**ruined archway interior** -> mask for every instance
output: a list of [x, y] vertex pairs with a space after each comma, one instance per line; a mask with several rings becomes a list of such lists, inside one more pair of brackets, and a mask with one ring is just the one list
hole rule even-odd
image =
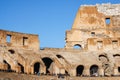
[[3, 61], [6, 65], [7, 63], [7, 71], [10, 72], [12, 71], [10, 64], [6, 61], [5, 60]]
[[83, 65], [79, 65], [76, 69], [76, 76], [81, 76], [83, 74], [84, 66]]
[[98, 66], [96, 65], [92, 65], [90, 68], [90, 75], [93, 76], [98, 76]]
[[40, 73], [40, 63], [38, 62], [37, 61], [34, 65], [34, 72], [35, 74]]
[[53, 61], [53, 60], [47, 57], [46, 57], [42, 59], [46, 67], [46, 74], [50, 73], [49, 68], [51, 64]]

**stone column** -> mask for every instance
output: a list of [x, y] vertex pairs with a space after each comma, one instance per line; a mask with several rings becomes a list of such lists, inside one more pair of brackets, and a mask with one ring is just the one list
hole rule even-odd
[[119, 67], [114, 67], [113, 74], [114, 75], [119, 75], [118, 68]]
[[61, 68], [60, 71], [61, 74], [65, 74], [65, 69], [63, 68]]
[[76, 69], [71, 69], [70, 72], [70, 76], [76, 76]]
[[21, 71], [21, 67], [19, 65], [15, 65], [16, 70], [14, 70], [18, 73], [22, 72]]
[[32, 65], [29, 69], [29, 73], [34, 74], [34, 67]]
[[104, 76], [104, 70], [101, 66], [98, 71], [99, 71], [99, 76]]
[[46, 72], [46, 66], [44, 66], [40, 65], [40, 73], [41, 73], [45, 74]]
[[85, 66], [83, 73], [84, 76], [90, 76], [90, 70], [89, 66]]

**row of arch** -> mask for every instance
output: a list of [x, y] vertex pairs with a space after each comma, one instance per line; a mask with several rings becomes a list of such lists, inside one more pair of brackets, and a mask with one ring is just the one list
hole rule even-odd
[[[47, 57], [43, 57], [45, 58], [42, 58], [42, 60], [46, 67], [46, 72], [44, 73], [49, 74], [50, 73], [49, 68], [52, 62], [54, 62], [51, 58]], [[36, 73], [40, 73], [41, 67], [41, 63], [42, 65], [41, 61], [37, 61], [33, 63], [33, 71], [36, 75]], [[98, 71], [99, 67], [96, 65], [92, 65], [89, 70], [91, 71], [89, 71], [91, 76], [95, 76], [98, 75]], [[79, 65], [78, 67], [77, 65], [76, 71], [76, 75], [79, 76], [83, 75], [84, 70], [84, 66], [83, 65]], [[103, 63], [107, 63], [109, 60], [106, 54], [102, 54], [104, 55], [99, 55], [99, 60], [103, 62]], [[18, 65], [20, 66], [20, 70], [23, 74], [25, 72], [25, 68], [22, 64], [18, 63]], [[12, 71], [10, 64], [6, 61], [4, 59], [4, 63], [8, 65], [7, 69], [11, 71]], [[64, 57], [60, 55], [56, 55], [57, 58], [63, 58], [64, 60]], [[114, 57], [118, 57], [119, 56], [120, 58], [120, 55], [119, 54], [116, 54], [112, 56]], [[10, 50], [10, 52], [14, 54], [14, 51]], [[118, 71], [120, 72], [120, 67], [118, 67]]]
[[[90, 72], [89, 70], [90, 74], [90, 76], [98, 76], [98, 68], [100, 68], [96, 65], [92, 65], [90, 68]], [[84, 76], [83, 71], [84, 73], [84, 66], [83, 65], [79, 65], [78, 67], [77, 65], [76, 72], [76, 76]]]
[[[49, 68], [51, 64], [53, 61], [54, 60], [48, 57], [44, 57], [43, 59], [42, 57], [42, 62], [39, 60], [37, 61], [36, 59], [36, 62], [32, 61], [35, 63], [32, 64], [33, 68], [33, 70], [34, 74], [39, 73], [40, 73], [41, 67], [41, 65], [44, 65], [41, 63], [43, 62], [46, 68], [45, 72], [46, 71], [45, 73], [48, 74], [50, 73]], [[6, 61], [4, 59], [4, 62], [7, 66], [7, 71], [13, 71], [15, 70], [12, 70], [11, 65], [13, 64], [10, 64]], [[25, 66], [19, 63], [17, 63], [20, 68], [20, 71], [18, 72], [25, 73]], [[8, 52], [11, 54], [15, 54], [15, 51], [13, 49], [9, 49]], [[57, 58], [60, 58], [64, 59], [64, 57], [60, 55], [56, 55]]]
[[[49, 74], [50, 73], [49, 68], [51, 64], [53, 61], [52, 59], [48, 57], [43, 57], [45, 58], [42, 58], [42, 62], [43, 60], [45, 67], [46, 65], [46, 74]], [[41, 62], [41, 61], [37, 61], [33, 63], [33, 70], [34, 74], [40, 73], [42, 63]], [[7, 65], [6, 69], [1, 69], [1, 71], [4, 70], [5, 71], [12, 72], [16, 72], [16, 71], [12, 69], [11, 65], [5, 60], [2, 62]], [[25, 73], [25, 66], [19, 63], [18, 64], [19, 68], [20, 66], [20, 71], [18, 72], [22, 73]]]
[[[5, 63], [6, 67], [5, 65], [4, 67], [0, 69], [2, 71], [15, 72], [16, 72], [16, 71], [12, 69], [11, 65], [5, 60], [3, 60], [3, 66]], [[24, 66], [22, 64], [18, 63], [18, 65], [20, 68], [20, 72], [23, 73], [24, 73]]]

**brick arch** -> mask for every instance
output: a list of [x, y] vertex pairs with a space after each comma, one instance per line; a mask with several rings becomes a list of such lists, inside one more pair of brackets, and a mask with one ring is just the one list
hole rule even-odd
[[83, 70], [84, 72], [85, 66], [83, 65], [77, 65], [76, 68], [76, 76], [80, 76], [83, 75]]
[[34, 72], [35, 67], [34, 69], [36, 63], [39, 63], [39, 69], [40, 67], [39, 71], [40, 69], [40, 73], [45, 73], [45, 68], [44, 70], [45, 66], [42, 60], [40, 59], [36, 59], [34, 60], [30, 63], [30, 67], [28, 71], [28, 73], [35, 74], [35, 70]]
[[106, 54], [100, 54], [98, 57], [100, 62], [102, 60], [99, 58], [104, 57], [107, 61], [108, 63], [109, 60]]
[[47, 55], [43, 55], [45, 56], [41, 56], [41, 59], [46, 58], [51, 58], [49, 59], [53, 60], [53, 63], [55, 61], [55, 57], [53, 56]]
[[13, 49], [9, 49], [8, 52], [12, 54], [16, 53], [15, 52], [15, 50]]
[[115, 67], [116, 67], [120, 66], [120, 62], [119, 64], [120, 60], [120, 54], [115, 54], [113, 55], [115, 62]]
[[[53, 64], [53, 59], [52, 59], [49, 57], [43, 57], [42, 60], [44, 63], [46, 67], [46, 74], [53, 74], [53, 67], [52, 62]], [[51, 66], [52, 64], [52, 68]]]
[[74, 44], [73, 47], [75, 49], [82, 49], [82, 45], [80, 44]]
[[120, 54], [114, 54], [113, 57], [120, 56]]
[[65, 59], [62, 55], [58, 54], [55, 55], [59, 58]]
[[43, 66], [45, 66], [42, 60], [40, 59], [36, 59], [34, 60], [29, 64], [32, 66], [37, 62], [38, 62]]
[[98, 76], [99, 74], [99, 65], [95, 64], [93, 64], [92, 66], [91, 64], [89, 71], [90, 69], [90, 76]]

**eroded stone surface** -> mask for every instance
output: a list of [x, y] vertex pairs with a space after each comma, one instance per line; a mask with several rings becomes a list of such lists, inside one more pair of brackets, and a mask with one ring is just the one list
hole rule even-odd
[[36, 74], [40, 73], [41, 74], [55, 74], [53, 75], [60, 74], [68, 74], [71, 76], [109, 76], [113, 75], [116, 76], [120, 75], [120, 62], [119, 64], [120, 58], [120, 8], [120, 4], [99, 4], [95, 5], [91, 5], [93, 6], [85, 5], [81, 6], [78, 11], [71, 30], [66, 31], [66, 37], [65, 42], [66, 40], [65, 48], [44, 48], [40, 49], [38, 37], [38, 35], [32, 34], [28, 34], [16, 32], [1, 30], [0, 31], [0, 70], [10, 70], [14, 71], [18, 73]]

